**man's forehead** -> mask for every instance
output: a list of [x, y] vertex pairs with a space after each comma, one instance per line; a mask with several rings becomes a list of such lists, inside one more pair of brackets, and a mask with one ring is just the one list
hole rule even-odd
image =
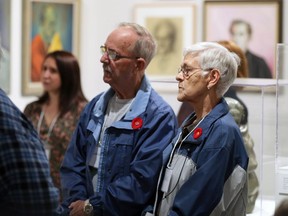
[[134, 44], [136, 40], [135, 34], [133, 34], [133, 31], [129, 31], [126, 27], [124, 30], [122, 26], [121, 29], [119, 28], [112, 32], [108, 37], [105, 44], [108, 47], [112, 49], [119, 49], [123, 50], [131, 48]]

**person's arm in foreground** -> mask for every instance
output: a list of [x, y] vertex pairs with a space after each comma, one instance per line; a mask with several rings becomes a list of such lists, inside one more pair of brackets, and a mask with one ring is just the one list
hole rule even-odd
[[14, 104], [0, 90], [0, 100], [1, 98], [0, 108], [0, 191], [1, 196], [0, 203], [1, 215], [34, 216], [43, 216], [54, 215], [58, 204], [58, 190], [53, 185], [51, 177], [47, 158], [44, 150], [43, 145], [38, 137], [37, 133], [33, 126]]

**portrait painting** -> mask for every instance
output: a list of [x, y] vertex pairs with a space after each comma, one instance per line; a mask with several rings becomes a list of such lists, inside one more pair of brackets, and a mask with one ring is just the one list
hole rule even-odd
[[248, 78], [275, 78], [275, 64], [276, 46], [281, 40], [281, 0], [273, 0], [269, 1], [265, 0], [234, 1], [230, 1], [205, 1], [204, 8], [204, 40], [210, 41], [227, 40], [233, 40], [242, 50], [246, 56], [248, 64]]
[[134, 10], [134, 21], [146, 27], [151, 32], [157, 43], [157, 51], [155, 56], [146, 69], [146, 73], [150, 78], [151, 80], [156, 79], [174, 79], [174, 80], [181, 63], [183, 50], [185, 46], [192, 44], [195, 40], [195, 33], [196, 23], [194, 5], [188, 3], [178, 4], [166, 2], [162, 3], [148, 4], [143, 4], [135, 5]]
[[23, 95], [36, 95], [42, 92], [40, 80], [43, 60], [48, 53], [58, 50], [65, 50], [77, 55], [78, 49], [78, 35], [77, 25], [78, 13], [78, 1], [74, 0], [53, 0], [47, 1], [41, 0], [26, 0], [24, 7], [25, 24], [26, 28], [24, 40], [23, 54], [24, 58], [25, 70], [23, 76]]
[[149, 65], [147, 69], [147, 74], [154, 76], [175, 76], [176, 73], [182, 58], [182, 52], [181, 47], [183, 47], [183, 41], [180, 39], [183, 38], [183, 17], [173, 17], [175, 18], [167, 17], [160, 17], [162, 18], [154, 17], [148, 17], [146, 20], [146, 26], [151, 32], [157, 42], [157, 50], [156, 54], [154, 58]]
[[10, 37], [11, 15], [10, 17], [11, 1], [9, 0], [0, 0], [0, 88], [2, 88], [8, 95], [10, 92], [10, 42]]

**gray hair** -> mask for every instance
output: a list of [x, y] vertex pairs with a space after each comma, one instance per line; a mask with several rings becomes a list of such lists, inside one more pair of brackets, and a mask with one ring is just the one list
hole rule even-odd
[[146, 68], [147, 66], [155, 55], [157, 46], [155, 40], [149, 31], [139, 24], [123, 22], [119, 24], [119, 27], [126, 27], [130, 28], [135, 32], [136, 32], [139, 37], [134, 46], [133, 51], [135, 55], [135, 56], [140, 57], [145, 59], [146, 63]]
[[223, 46], [218, 43], [214, 42], [201, 42], [193, 45], [189, 47], [184, 50], [183, 55], [185, 56], [191, 53], [196, 54], [199, 58], [199, 64], [202, 69], [202, 75], [204, 76], [208, 74], [211, 69], [218, 69], [220, 73], [220, 77], [219, 81], [217, 85], [216, 93], [219, 98], [224, 95], [226, 91], [227, 91], [234, 81], [237, 75], [237, 70], [240, 63], [240, 59], [236, 53], [231, 52]]

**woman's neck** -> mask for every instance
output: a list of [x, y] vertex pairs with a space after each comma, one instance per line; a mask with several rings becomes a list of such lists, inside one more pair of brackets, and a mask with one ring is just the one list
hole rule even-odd
[[56, 116], [58, 116], [60, 111], [59, 108], [59, 96], [57, 95], [52, 95], [54, 94], [50, 95], [49, 96], [49, 100], [43, 105], [42, 110], [44, 112], [45, 116], [45, 120], [48, 125], [50, 125], [50, 124]]

